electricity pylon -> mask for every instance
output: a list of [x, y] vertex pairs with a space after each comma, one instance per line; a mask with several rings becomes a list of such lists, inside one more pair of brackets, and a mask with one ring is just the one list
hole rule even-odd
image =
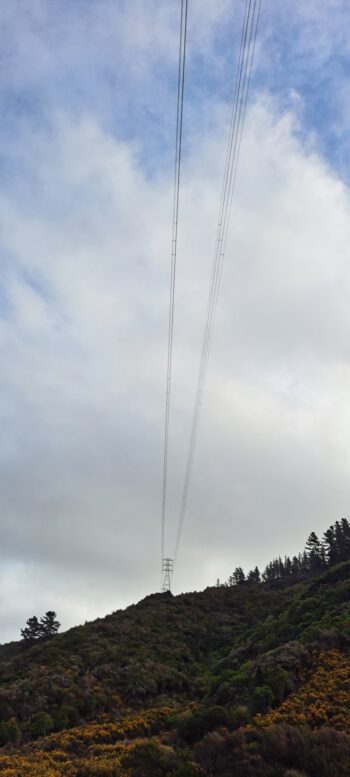
[[171, 558], [163, 558], [162, 571], [164, 574], [163, 581], [162, 592], [170, 592], [171, 588], [171, 575], [173, 571], [173, 567], [174, 563]]

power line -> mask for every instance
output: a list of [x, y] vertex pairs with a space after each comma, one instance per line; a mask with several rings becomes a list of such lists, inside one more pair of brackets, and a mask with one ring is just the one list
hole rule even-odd
[[231, 211], [232, 197], [235, 184], [250, 82], [261, 6], [261, 0], [246, 0], [241, 39], [236, 80], [233, 99], [231, 120], [219, 214], [210, 287], [201, 353], [200, 365], [195, 396], [194, 409], [181, 504], [175, 545], [174, 560], [178, 553], [183, 524], [187, 503], [198, 431], [203, 392], [205, 384], [221, 275], [223, 259], [226, 247], [229, 221]]
[[181, 0], [181, 7], [179, 51], [178, 74], [177, 109], [175, 153], [172, 225], [171, 258], [168, 334], [167, 368], [165, 410], [163, 465], [162, 511], [161, 524], [161, 559], [163, 564], [165, 545], [165, 527], [168, 459], [169, 427], [171, 391], [172, 359], [174, 316], [177, 247], [180, 181], [182, 142], [183, 111], [185, 74], [187, 27], [188, 7], [188, 0]]

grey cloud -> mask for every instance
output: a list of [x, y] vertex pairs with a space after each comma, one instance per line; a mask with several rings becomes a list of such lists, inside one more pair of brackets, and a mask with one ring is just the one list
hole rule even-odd
[[[161, 472], [172, 181], [167, 169], [147, 174], [138, 145], [114, 138], [96, 114], [79, 118], [60, 106], [40, 128], [24, 126], [17, 158], [19, 174], [2, 185], [0, 204], [1, 249], [9, 259], [3, 282], [7, 305], [1, 309], [0, 327], [2, 439], [0, 444], [1, 562], [3, 638], [14, 637], [26, 616], [54, 607], [66, 626], [134, 601], [159, 586]], [[347, 411], [349, 384], [348, 305], [349, 192], [307, 142], [302, 146], [293, 113], [281, 115], [278, 104], [261, 96], [250, 110], [245, 132], [192, 485], [175, 580], [175, 590], [199, 588], [229, 575], [236, 564], [263, 564], [275, 553], [298, 552], [309, 530], [320, 531], [348, 508], [349, 421]], [[176, 304], [172, 414], [171, 418], [167, 551], [171, 554], [179, 506], [213, 248], [228, 121], [227, 109], [217, 104], [211, 126], [200, 136], [193, 132], [183, 171]], [[39, 2], [35, 7], [39, 14], [46, 5]]]
[[[72, 248], [69, 252], [70, 219], [62, 211], [58, 228], [53, 209], [24, 220], [12, 202], [12, 229], [8, 234], [8, 247], [22, 268], [32, 264], [51, 289], [56, 305], [51, 307], [18, 276], [12, 292], [13, 314], [1, 327], [13, 336], [4, 391], [16, 396], [12, 424], [12, 456], [2, 456], [3, 554], [20, 562], [44, 560], [71, 575], [117, 574], [137, 595], [145, 591], [143, 579], [156, 579], [162, 429], [168, 233], [159, 231], [152, 213], [161, 212], [172, 191], [147, 180], [130, 154], [124, 162], [116, 143], [114, 164], [103, 166], [103, 158], [110, 159], [111, 140], [99, 131], [84, 138], [84, 127], [66, 124], [64, 135], [67, 142], [57, 179], [68, 196], [83, 158], [94, 171], [96, 158], [106, 175], [103, 184], [114, 198], [115, 224], [112, 232], [110, 210], [105, 211], [109, 237], [100, 247], [92, 215], [100, 194], [98, 181], [85, 170], [84, 187], [91, 180], [83, 226], [72, 225]], [[341, 387], [333, 352], [337, 350], [339, 326], [346, 324], [347, 310], [340, 308], [333, 290], [328, 301], [329, 341], [322, 339], [326, 295], [330, 277], [340, 296], [347, 278], [344, 257], [348, 240], [348, 195], [316, 157], [306, 157], [288, 121], [273, 114], [271, 104], [258, 104], [250, 116], [241, 164], [241, 192], [234, 210], [193, 484], [183, 542], [183, 558], [198, 557], [195, 573], [179, 561], [178, 587], [203, 584], [214, 553], [218, 573], [243, 558], [250, 562], [262, 561], [275, 550], [283, 553], [289, 538], [294, 544], [303, 542], [306, 526], [326, 525], [330, 512], [343, 504], [345, 471], [335, 472], [328, 453], [340, 458], [338, 429], [347, 383], [347, 352], [342, 354], [344, 369]], [[198, 149], [203, 165], [192, 162], [198, 178], [186, 169], [179, 260], [178, 308], [175, 328], [174, 397], [171, 436], [168, 540], [172, 540], [179, 501], [209, 267], [218, 193], [216, 174], [209, 180], [205, 154], [212, 156], [208, 142]], [[130, 212], [120, 198], [126, 191], [146, 227], [125, 242]], [[336, 226], [320, 240], [320, 227], [325, 211]], [[57, 314], [62, 324], [58, 347], [53, 323]], [[327, 391], [339, 401], [339, 411], [324, 400]], [[65, 225], [63, 250], [57, 233]], [[139, 280], [139, 256], [143, 256], [142, 284]], [[81, 159], [74, 140], [81, 133]], [[207, 194], [202, 203], [197, 193], [205, 187]], [[252, 533], [259, 539], [259, 547], [249, 541]], [[310, 328], [310, 306], [315, 327]], [[55, 160], [49, 174], [55, 178]]]

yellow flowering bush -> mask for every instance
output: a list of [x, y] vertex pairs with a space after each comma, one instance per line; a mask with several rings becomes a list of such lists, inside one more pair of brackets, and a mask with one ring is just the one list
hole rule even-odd
[[315, 728], [326, 725], [334, 727], [341, 730], [350, 731], [350, 657], [338, 650], [334, 649], [321, 652], [315, 659], [311, 670], [307, 670], [301, 674], [299, 687], [277, 708], [265, 714], [256, 715], [253, 722], [257, 724], [265, 726], [281, 722], [285, 722], [295, 725], [308, 725]]
[[55, 734], [51, 734], [26, 746], [22, 751], [16, 750], [0, 754], [0, 777], [114, 777], [118, 774], [126, 774], [126, 770], [121, 768], [121, 760], [131, 749], [143, 742], [163, 727], [172, 710], [165, 707], [148, 709], [137, 714], [130, 713], [118, 722], [94, 722]]

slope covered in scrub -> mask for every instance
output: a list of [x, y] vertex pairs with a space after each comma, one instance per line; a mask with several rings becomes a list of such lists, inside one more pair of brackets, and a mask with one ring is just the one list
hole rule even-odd
[[13, 643], [0, 647], [0, 734], [3, 746], [0, 755], [0, 772], [9, 777], [39, 775], [86, 777], [122, 775], [239, 775], [293, 777], [292, 768], [311, 777], [350, 774], [349, 706], [350, 698], [349, 614], [350, 610], [350, 561], [289, 585], [282, 581], [211, 587], [202, 592], [179, 595], [154, 594], [131, 607], [37, 644]]

